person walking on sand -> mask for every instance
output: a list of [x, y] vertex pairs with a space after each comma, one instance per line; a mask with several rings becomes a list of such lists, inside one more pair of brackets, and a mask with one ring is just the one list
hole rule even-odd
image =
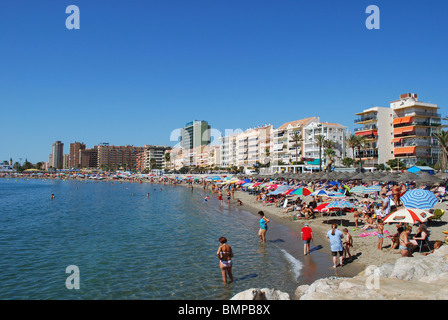
[[332, 224], [332, 229], [328, 231], [326, 236], [330, 241], [330, 245], [333, 258], [333, 266], [336, 270], [337, 266], [337, 256], [339, 253], [340, 262], [340, 266], [343, 266], [343, 248], [342, 241], [341, 241], [344, 236], [342, 232], [341, 231], [337, 229], [337, 224]]
[[312, 229], [310, 228], [308, 223], [305, 223], [304, 227], [301, 229], [301, 233], [302, 239], [304, 242], [304, 255], [306, 255], [310, 253], [309, 248], [310, 250], [310, 242], [313, 241], [314, 241], [314, 237]]
[[232, 261], [233, 253], [232, 248], [228, 245], [227, 244], [227, 239], [224, 237], [219, 237], [220, 247], [218, 248], [217, 255], [220, 260], [219, 266], [222, 274], [223, 283], [227, 283], [227, 275], [229, 278], [230, 282], [233, 282], [232, 267]]
[[267, 223], [269, 223], [271, 221], [267, 218], [266, 218], [263, 211], [259, 211], [258, 214], [260, 217], [260, 227], [258, 235], [259, 235], [261, 241], [264, 243], [266, 242], [266, 233], [268, 228]]

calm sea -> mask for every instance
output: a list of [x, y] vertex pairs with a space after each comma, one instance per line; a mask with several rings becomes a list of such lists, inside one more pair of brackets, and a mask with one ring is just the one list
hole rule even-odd
[[[228, 299], [237, 293], [253, 287], [272, 288], [287, 292], [291, 295], [300, 283], [313, 281], [317, 276], [315, 263], [301, 262], [302, 244], [297, 235], [284, 226], [272, 224], [268, 232], [269, 243], [261, 245], [258, 238], [258, 218], [249, 212], [226, 204], [219, 206], [215, 196], [205, 203], [203, 189], [192, 190], [179, 186], [111, 182], [10, 179], [0, 179], [0, 299], [189, 299]], [[219, 236], [226, 236], [234, 252], [234, 284], [223, 285], [216, 255]], [[66, 268], [73, 265], [79, 269], [79, 289], [67, 289], [66, 280], [71, 274], [66, 272]], [[318, 251], [313, 259], [320, 260]], [[51, 194], [55, 194], [55, 199], [50, 199]]]

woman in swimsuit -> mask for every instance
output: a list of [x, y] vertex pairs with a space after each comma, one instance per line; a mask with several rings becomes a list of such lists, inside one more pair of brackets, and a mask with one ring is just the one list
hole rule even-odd
[[259, 211], [258, 214], [260, 217], [260, 227], [258, 235], [259, 235], [261, 241], [264, 243], [266, 242], [266, 233], [268, 228], [267, 223], [271, 222], [270, 221], [270, 220], [266, 218], [263, 211]]
[[399, 250], [403, 258], [404, 257], [412, 257], [412, 255], [410, 249], [411, 244], [409, 240], [409, 234], [411, 233], [412, 227], [410, 226], [406, 226], [404, 231], [400, 234], [399, 243]]
[[221, 237], [220, 239], [219, 237], [220, 246], [217, 252], [217, 255], [220, 260], [219, 266], [222, 274], [223, 282], [227, 284], [227, 274], [228, 276], [231, 282], [233, 281], [233, 277], [231, 269], [232, 269], [232, 262], [231, 258], [233, 257], [233, 252], [230, 246], [226, 244], [227, 240], [225, 237]]
[[223, 202], [222, 193], [219, 189], [218, 196], [219, 203], [221, 206]]

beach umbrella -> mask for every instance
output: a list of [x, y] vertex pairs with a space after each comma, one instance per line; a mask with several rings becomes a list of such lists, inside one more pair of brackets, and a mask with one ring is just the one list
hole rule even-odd
[[300, 195], [307, 196], [311, 194], [312, 192], [312, 190], [308, 188], [304, 187], [301, 187], [294, 190], [294, 191], [289, 194], [292, 195]]
[[332, 192], [328, 194], [327, 197], [335, 199], [333, 198], [344, 198], [346, 197], [343, 193], [339, 192]]
[[415, 208], [419, 209], [426, 210], [433, 208], [438, 201], [434, 193], [428, 190], [418, 189], [413, 189], [408, 191], [400, 198], [404, 206], [408, 208]]
[[375, 185], [371, 186], [365, 187], [364, 192], [365, 194], [370, 193], [378, 192], [378, 194], [381, 190], [381, 186], [377, 185]]
[[320, 190], [317, 190], [311, 193], [310, 195], [313, 196], [328, 196], [329, 193], [331, 193], [323, 189], [318, 189]]
[[[344, 200], [338, 200], [336, 201], [330, 202], [327, 207], [328, 209], [329, 210], [339, 208], [340, 215], [341, 219], [341, 226], [342, 224], [342, 209], [345, 208], [354, 208], [355, 206], [354, 204], [348, 201]], [[328, 220], [327, 221], [328, 223]]]
[[365, 193], [365, 187], [363, 186], [356, 186], [352, 188], [348, 191], [351, 193], [361, 193], [361, 194]]
[[323, 203], [321, 204], [315, 208], [314, 209], [313, 211], [316, 212], [324, 212], [329, 210], [325, 207], [327, 207], [329, 203]]
[[415, 180], [416, 182], [427, 183], [434, 183], [432, 184], [440, 183], [442, 180], [437, 177], [426, 172], [421, 172]]
[[434, 215], [427, 211], [419, 209], [409, 208], [403, 208], [392, 213], [385, 217], [384, 220], [385, 223], [409, 223], [414, 224], [418, 222], [420, 223], [424, 222], [430, 217]]

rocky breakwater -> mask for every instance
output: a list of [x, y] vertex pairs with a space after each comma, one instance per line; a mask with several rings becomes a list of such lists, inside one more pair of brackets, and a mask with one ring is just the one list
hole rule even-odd
[[[330, 277], [317, 280], [309, 285], [301, 285], [296, 289], [293, 299], [302, 300], [401, 300], [448, 300], [448, 246], [445, 245], [426, 256], [421, 255], [413, 257], [398, 258], [396, 262], [377, 266], [371, 265], [358, 275], [352, 278]], [[288, 294], [272, 289], [249, 289], [234, 296], [231, 300], [286, 300], [290, 298]]]
[[448, 299], [448, 246], [445, 245], [426, 256], [421, 255], [414, 257], [408, 257], [398, 258], [396, 262], [385, 264], [379, 267], [371, 265], [358, 275], [352, 278], [338, 278], [336, 277], [320, 279], [309, 285], [302, 285], [297, 288], [294, 298], [302, 300], [333, 300], [337, 299], [341, 300], [351, 299], [360, 300], [364, 299], [405, 300]]

